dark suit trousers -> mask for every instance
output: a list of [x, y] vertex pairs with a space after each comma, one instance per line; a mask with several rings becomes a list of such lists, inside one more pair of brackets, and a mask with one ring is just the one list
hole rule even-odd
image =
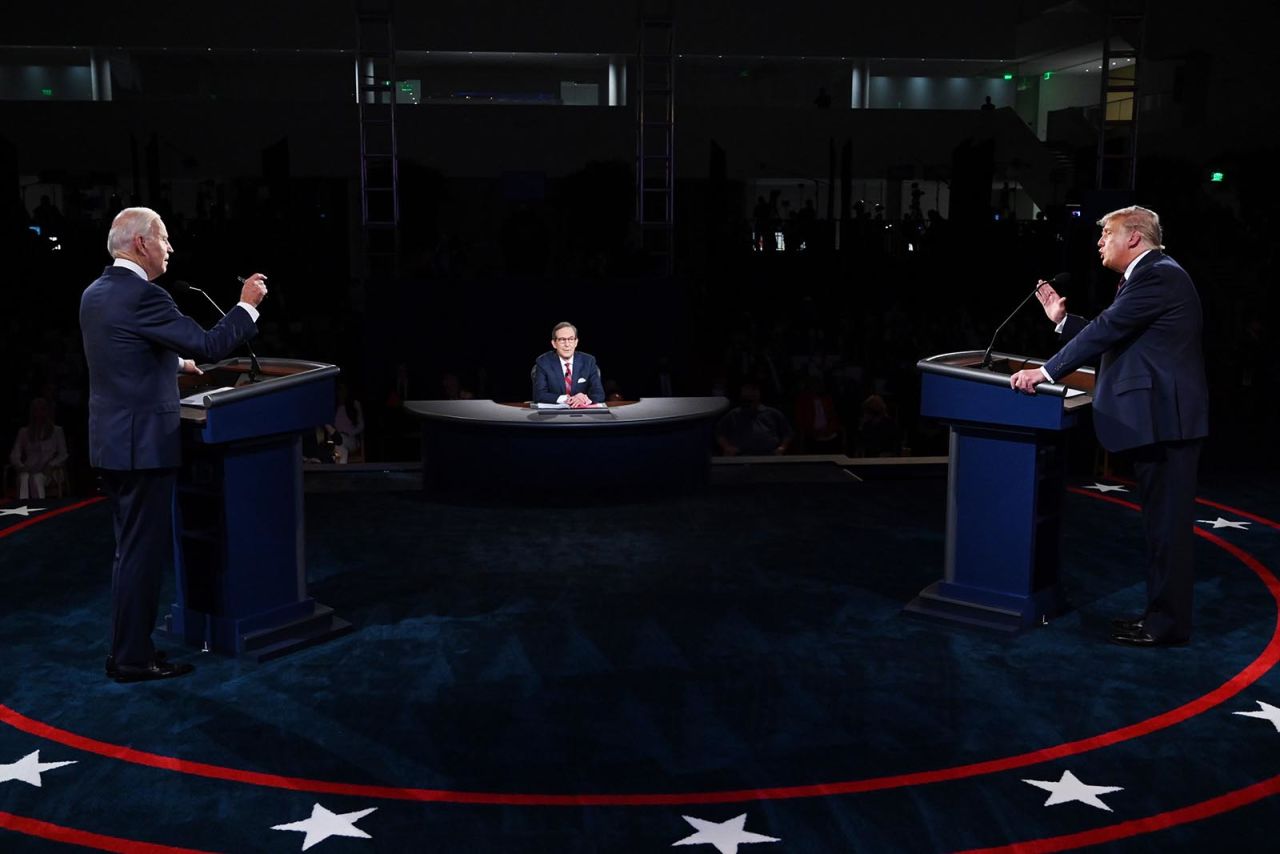
[[172, 468], [128, 471], [102, 470], [102, 479], [112, 507], [116, 546], [112, 577], [112, 615], [110, 652], [117, 664], [145, 665], [155, 653], [151, 636], [156, 624], [162, 579], [173, 563], [172, 510], [177, 472]]
[[1131, 454], [1138, 485], [1148, 556], [1147, 579], [1148, 600], [1143, 627], [1156, 638], [1180, 640], [1189, 638], [1192, 632], [1194, 523], [1198, 461], [1203, 439], [1163, 442], [1135, 449]]

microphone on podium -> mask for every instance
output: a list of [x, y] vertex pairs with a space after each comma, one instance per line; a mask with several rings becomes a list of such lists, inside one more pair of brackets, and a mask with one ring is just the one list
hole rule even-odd
[[[175, 286], [202, 295], [215, 309], [223, 318], [227, 315], [220, 307], [205, 291], [185, 281], [176, 281]], [[248, 377], [250, 382], [256, 382], [261, 375], [261, 369], [256, 354], [247, 340], [244, 345], [250, 357], [251, 363]], [[242, 284], [244, 279], [237, 277]]]
[[[985, 369], [991, 365], [991, 352], [998, 337], [1003, 328], [1040, 289], [1041, 285], [1037, 283], [1036, 287], [1029, 293], [1000, 325], [996, 330], [984, 354], [980, 367]], [[1071, 278], [1069, 273], [1061, 272], [1048, 281], [1051, 286], [1062, 287], [1069, 284]]]

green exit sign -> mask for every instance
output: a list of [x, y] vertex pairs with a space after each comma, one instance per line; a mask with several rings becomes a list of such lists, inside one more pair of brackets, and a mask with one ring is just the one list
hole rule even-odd
[[1219, 183], [1223, 182], [1225, 176], [1223, 172], [1215, 171], [1211, 173], [1210, 181], [1215, 183]]
[[43, 96], [50, 97], [54, 94], [52, 88], [42, 88], [41, 93]]

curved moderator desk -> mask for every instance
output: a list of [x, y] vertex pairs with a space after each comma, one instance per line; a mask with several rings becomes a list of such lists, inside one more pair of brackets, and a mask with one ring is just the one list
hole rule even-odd
[[644, 398], [635, 402], [610, 404], [608, 411], [534, 410], [523, 404], [507, 404], [481, 400], [439, 401], [405, 401], [405, 409], [422, 420], [423, 484], [425, 489], [493, 493], [547, 489], [620, 488], [692, 488], [708, 481], [714, 424], [730, 405], [724, 397]]

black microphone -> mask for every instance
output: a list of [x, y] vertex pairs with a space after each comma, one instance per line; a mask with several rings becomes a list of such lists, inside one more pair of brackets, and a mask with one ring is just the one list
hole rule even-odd
[[[1004, 327], [1039, 290], [1041, 286], [1038, 282], [1036, 287], [1024, 298], [1014, 310], [1000, 325], [994, 334], [988, 347], [985, 352], [980, 368], [986, 369], [991, 363], [991, 352], [1000, 333]], [[1070, 274], [1063, 272], [1054, 276], [1048, 283], [1053, 286], [1064, 286], [1070, 283]]]
[[[218, 312], [224, 319], [226, 314], [210, 296], [203, 290], [185, 281], [177, 281], [174, 285], [202, 295]], [[261, 369], [255, 353], [246, 339], [245, 347], [249, 354], [251, 362], [249, 374], [249, 382], [256, 382], [261, 375]]]

